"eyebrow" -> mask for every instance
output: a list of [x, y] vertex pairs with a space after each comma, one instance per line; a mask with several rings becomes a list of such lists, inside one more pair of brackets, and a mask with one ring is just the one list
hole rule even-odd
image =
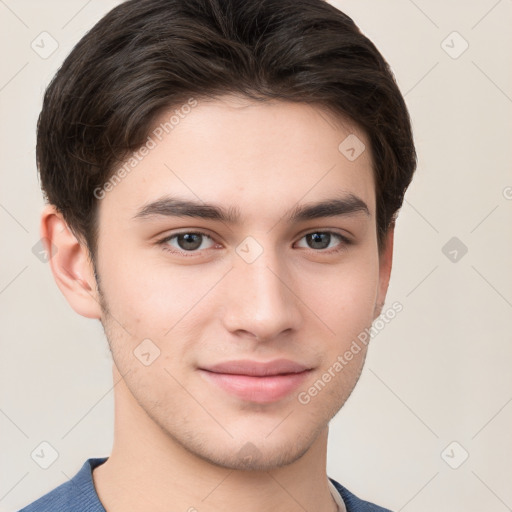
[[[229, 224], [236, 224], [240, 222], [241, 214], [239, 208], [234, 206], [227, 208], [217, 205], [193, 201], [170, 196], [166, 196], [145, 205], [133, 216], [133, 220], [142, 220], [157, 217], [188, 217], [205, 219], [223, 222]], [[369, 217], [370, 213], [367, 204], [360, 198], [351, 193], [339, 198], [335, 198], [313, 203], [297, 205], [282, 218], [288, 223], [301, 222], [326, 217], [346, 216], [362, 213]]]

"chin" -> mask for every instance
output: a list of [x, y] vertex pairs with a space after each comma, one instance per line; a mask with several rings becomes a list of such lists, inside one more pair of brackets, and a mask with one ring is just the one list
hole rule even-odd
[[295, 462], [303, 456], [309, 449], [311, 445], [286, 445], [280, 444], [279, 448], [274, 447], [268, 448], [261, 446], [257, 446], [251, 442], [247, 442], [239, 450], [232, 452], [227, 446], [225, 451], [212, 453], [195, 453], [202, 459], [214, 465], [227, 469], [241, 471], [268, 471], [287, 466]]
[[211, 439], [200, 441], [197, 437], [193, 439], [183, 440], [180, 443], [188, 452], [213, 465], [227, 469], [241, 471], [268, 471], [287, 466], [295, 462], [305, 455], [325, 429], [326, 425], [317, 425], [316, 429], [305, 432], [292, 431], [289, 428], [263, 435], [259, 432], [250, 433], [246, 431], [243, 436], [231, 438]]

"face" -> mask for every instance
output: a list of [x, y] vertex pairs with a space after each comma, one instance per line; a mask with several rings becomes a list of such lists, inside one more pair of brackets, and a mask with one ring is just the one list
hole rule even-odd
[[[384, 297], [388, 276], [377, 251], [375, 196], [370, 150], [365, 150], [354, 160], [338, 148], [348, 135], [356, 136], [369, 148], [365, 135], [347, 123], [337, 122], [324, 111], [308, 105], [283, 102], [258, 103], [226, 96], [215, 101], [197, 103], [168, 134], [157, 128], [173, 114], [165, 113], [155, 126], [144, 158], [99, 200], [99, 236], [96, 268], [100, 278], [103, 323], [115, 364], [133, 398], [170, 439], [201, 458], [228, 468], [267, 469], [288, 464], [305, 454], [347, 399], [359, 378], [367, 348], [361, 344], [348, 361], [344, 356], [360, 333], [370, 326]], [[314, 207], [329, 202], [331, 207]]]

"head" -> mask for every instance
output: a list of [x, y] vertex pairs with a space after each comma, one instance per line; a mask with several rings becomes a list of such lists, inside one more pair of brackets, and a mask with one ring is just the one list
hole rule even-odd
[[[74, 48], [47, 89], [38, 125], [37, 162], [47, 202], [41, 221], [42, 234], [58, 249], [49, 258], [57, 284], [76, 313], [102, 321], [113, 358], [133, 400], [171, 439], [198, 457], [226, 467], [248, 469], [244, 448], [253, 446], [250, 467], [265, 469], [291, 463], [305, 453], [350, 395], [363, 367], [367, 346], [363, 343], [339, 372], [332, 367], [382, 311], [391, 271], [394, 223], [417, 163], [408, 112], [386, 61], [348, 16], [322, 0], [190, 0], [133, 0], [120, 4], [95, 25]], [[282, 358], [306, 369], [284, 387], [278, 382], [252, 394], [242, 390], [244, 382], [226, 384], [215, 370], [217, 364], [243, 359], [264, 363]], [[327, 373], [333, 377], [310, 401], [297, 399]]]

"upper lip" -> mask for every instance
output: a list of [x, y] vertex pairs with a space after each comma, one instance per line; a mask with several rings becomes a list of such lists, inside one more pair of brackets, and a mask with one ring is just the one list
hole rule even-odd
[[249, 360], [236, 360], [223, 362], [210, 366], [201, 368], [201, 369], [215, 373], [255, 376], [269, 376], [303, 372], [312, 369], [304, 365], [287, 359], [279, 359], [268, 362], [261, 362]]

